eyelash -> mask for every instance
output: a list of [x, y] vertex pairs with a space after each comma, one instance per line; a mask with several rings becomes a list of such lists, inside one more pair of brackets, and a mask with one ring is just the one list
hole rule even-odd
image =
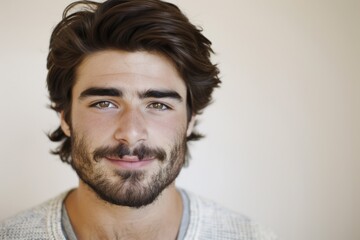
[[[100, 109], [117, 108], [117, 106], [113, 103], [109, 101], [101, 101], [91, 104], [90, 107]], [[149, 104], [148, 103], [147, 108], [158, 110], [161, 111], [172, 110], [172, 108], [167, 105], [163, 103], [157, 102], [153, 102]], [[101, 106], [101, 104], [107, 104], [107, 106]]]
[[[158, 102], [154, 102], [149, 104], [148, 105], [147, 107], [161, 111], [170, 110], [172, 110], [172, 108], [167, 105], [163, 103]], [[160, 108], [154, 106], [157, 105], [159, 106], [160, 104]]]
[[[101, 102], [97, 102], [90, 105], [90, 107], [92, 107], [100, 109], [115, 108], [117, 108], [117, 106], [111, 102], [109, 101], [99, 101]], [[108, 104], [108, 106], [106, 107], [102, 106], [104, 107], [99, 106], [102, 104]]]

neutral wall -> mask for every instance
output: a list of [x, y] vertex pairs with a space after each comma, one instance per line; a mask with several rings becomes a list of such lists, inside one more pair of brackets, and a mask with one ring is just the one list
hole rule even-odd
[[[250, 1], [234, 0], [211, 1], [205, 0], [179, 0], [174, 2], [178, 3], [195, 23], [204, 27], [204, 32], [212, 41], [217, 54], [214, 60], [219, 63], [223, 84], [215, 94], [215, 101], [200, 118], [199, 129], [207, 134], [207, 138], [192, 145], [192, 160], [189, 168], [181, 174], [178, 185], [213, 199], [230, 208], [246, 214], [262, 224], [271, 228], [283, 239], [302, 240], [307, 239], [321, 240], [360, 239], [360, 31], [360, 2], [348, 0], [315, 0], [311, 1], [257, 0]], [[0, 133], [0, 220], [37, 204], [77, 184], [77, 178], [70, 168], [48, 152], [53, 146], [44, 134], [58, 125], [57, 115], [45, 107], [48, 103], [45, 85], [47, 45], [51, 30], [60, 18], [62, 10], [70, 1], [61, 0], [1, 1], [0, 16], [0, 112], [1, 116]]]

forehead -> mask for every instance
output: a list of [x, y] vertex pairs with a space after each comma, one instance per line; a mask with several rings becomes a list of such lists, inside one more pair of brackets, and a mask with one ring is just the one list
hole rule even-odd
[[77, 69], [75, 86], [73, 91], [82, 90], [89, 87], [109, 87], [120, 88], [125, 91], [137, 91], [152, 88], [170, 89], [178, 91], [185, 98], [186, 88], [185, 83], [178, 73], [178, 71], [170, 60], [161, 54], [142, 51], [134, 52], [129, 52], [117, 50], [107, 50], [94, 53], [86, 57]]

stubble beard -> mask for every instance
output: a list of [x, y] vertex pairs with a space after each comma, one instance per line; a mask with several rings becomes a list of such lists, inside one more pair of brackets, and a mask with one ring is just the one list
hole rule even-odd
[[[109, 203], [117, 205], [138, 208], [151, 204], [157, 199], [164, 189], [174, 182], [181, 170], [185, 162], [186, 144], [186, 136], [177, 137], [168, 155], [162, 148], [153, 149], [142, 146], [131, 151], [125, 145], [120, 145], [112, 148], [106, 147], [101, 147], [90, 153], [89, 147], [85, 138], [73, 133], [72, 140], [72, 158], [71, 165], [81, 180], [93, 190], [99, 198]], [[105, 164], [101, 164], [104, 156], [114, 155], [115, 151], [120, 158], [123, 155], [140, 155], [139, 160], [147, 155], [152, 154], [156, 155], [159, 163], [154, 173], [144, 170], [104, 169]]]

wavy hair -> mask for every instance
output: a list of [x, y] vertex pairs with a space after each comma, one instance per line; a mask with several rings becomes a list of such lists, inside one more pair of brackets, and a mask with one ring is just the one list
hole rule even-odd
[[[71, 4], [64, 10], [62, 19], [56, 26], [51, 35], [47, 64], [47, 85], [52, 109], [59, 113], [63, 112], [65, 121], [71, 124], [71, 117], [72, 89], [75, 83], [76, 71], [85, 57], [95, 52], [110, 49], [118, 49], [131, 52], [140, 51], [156, 52], [168, 57], [172, 61], [187, 87], [187, 108], [188, 120], [193, 115], [201, 114], [203, 109], [211, 102], [213, 89], [220, 85], [219, 72], [216, 64], [212, 63], [210, 59], [212, 53], [211, 42], [201, 33], [202, 29], [193, 25], [176, 5], [158, 0], [109, 0], [102, 3], [90, 1], [78, 1]], [[52, 153], [59, 155], [62, 161], [69, 163], [71, 159], [71, 138], [67, 137], [60, 127], [48, 134], [49, 140], [61, 143]], [[196, 132], [192, 132], [187, 141], [200, 139], [202, 135]]]

